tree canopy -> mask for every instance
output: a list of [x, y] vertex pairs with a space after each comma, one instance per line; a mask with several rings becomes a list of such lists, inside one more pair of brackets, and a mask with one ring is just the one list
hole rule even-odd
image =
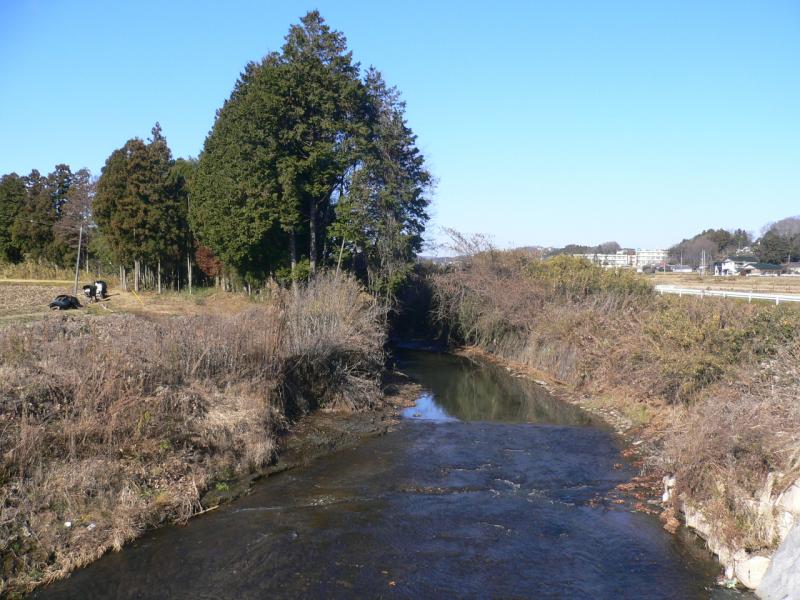
[[755, 249], [760, 260], [764, 262], [777, 263], [800, 260], [800, 217], [795, 216], [782, 219], [767, 226]]
[[322, 266], [351, 269], [374, 293], [391, 296], [409, 272], [422, 245], [433, 181], [405, 116], [405, 105], [397, 89], [388, 85], [375, 67], [364, 70], [353, 59], [344, 34], [330, 28], [317, 11], [311, 11], [290, 27], [280, 49], [246, 65], [230, 95], [218, 112], [199, 159], [174, 159], [157, 122], [148, 141], [134, 136], [109, 155], [97, 181], [84, 169], [73, 173], [67, 165], [60, 165], [46, 178], [36, 170], [23, 177], [11, 173], [0, 180], [0, 259], [15, 261], [25, 257], [75, 261], [76, 233], [83, 224], [90, 233], [90, 251], [123, 269], [133, 263], [138, 286], [140, 266], [185, 268], [189, 283], [194, 262], [207, 275], [257, 284], [272, 276], [293, 282]]
[[[297, 277], [297, 265], [305, 260], [312, 273], [320, 261], [330, 264], [338, 258], [333, 245], [347, 246], [347, 258], [354, 267], [360, 262], [364, 279], [399, 260], [406, 264], [420, 247], [431, 179], [404, 118], [404, 107], [396, 90], [387, 87], [377, 71], [371, 68], [362, 76], [360, 65], [353, 63], [344, 35], [329, 28], [318, 12], [312, 11], [291, 27], [280, 52], [271, 52], [259, 63], [248, 63], [218, 115], [201, 154], [192, 193], [190, 219], [199, 239], [215, 256], [245, 279], [257, 279], [289, 269]], [[385, 248], [375, 248], [379, 241]]]
[[173, 162], [170, 150], [158, 124], [152, 129], [152, 137], [147, 144], [139, 138], [133, 138], [109, 156], [99, 178], [94, 203], [94, 216], [116, 260], [120, 265], [142, 260], [152, 264], [157, 261], [176, 260], [181, 250], [186, 209], [176, 185], [176, 179], [171, 173]]
[[742, 229], [731, 230], [721, 229], [708, 229], [701, 232], [691, 238], [685, 239], [669, 249], [669, 254], [675, 260], [682, 260], [684, 264], [698, 265], [704, 255], [707, 261], [722, 258], [727, 255], [736, 253], [752, 245], [752, 236], [746, 231]]

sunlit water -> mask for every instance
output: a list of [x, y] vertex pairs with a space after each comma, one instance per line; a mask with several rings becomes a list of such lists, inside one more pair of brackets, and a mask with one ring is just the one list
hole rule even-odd
[[418, 379], [427, 391], [395, 432], [315, 462], [311, 467], [275, 476], [257, 487], [250, 496], [182, 526], [162, 529], [37, 594], [40, 598], [454, 598], [669, 598], [680, 599], [729, 597], [712, 585], [719, 568], [691, 538], [667, 536], [656, 519], [598, 499], [634, 474], [621, 458], [611, 434], [573, 406], [556, 401], [541, 388], [495, 369], [446, 355], [406, 352], [399, 357], [401, 369]]

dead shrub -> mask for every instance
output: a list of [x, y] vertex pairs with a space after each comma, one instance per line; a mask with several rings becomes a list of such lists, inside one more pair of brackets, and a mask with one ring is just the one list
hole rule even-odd
[[217, 479], [256, 471], [274, 458], [276, 432], [290, 418], [318, 405], [357, 410], [376, 405], [380, 396], [379, 380], [383, 362], [384, 311], [349, 278], [323, 275], [296, 292], [272, 289], [269, 299], [240, 314], [152, 319], [120, 314], [89, 320], [54, 314], [41, 322], [0, 331], [0, 550], [4, 557], [0, 592], [26, 589], [60, 576], [162, 522], [184, 520], [199, 509], [199, 495]]
[[608, 271], [569, 256], [545, 261], [529, 254], [499, 252], [482, 248], [459, 265], [432, 276], [438, 318], [458, 343], [474, 344], [503, 357], [544, 371], [597, 398], [609, 398], [622, 412], [648, 415], [651, 441], [666, 440], [666, 448], [652, 461], [676, 472], [689, 497], [701, 503], [724, 526], [727, 539], [755, 549], [773, 545], [775, 528], [770, 516], [758, 512], [756, 499], [763, 494], [770, 473], [777, 487], [800, 478], [800, 417], [798, 363], [800, 356], [800, 312], [794, 307], [705, 298], [658, 296], [649, 291], [647, 281], [630, 272]]
[[781, 349], [771, 358], [730, 384], [718, 385], [708, 392], [707, 398], [682, 416], [668, 432], [665, 457], [668, 468], [676, 473], [678, 482], [694, 503], [700, 503], [712, 517], [725, 526], [727, 540], [754, 550], [773, 547], [777, 541], [774, 516], [771, 511], [764, 512], [758, 501], [765, 493], [767, 497], [778, 493], [800, 477], [800, 404], [796, 401], [800, 393], [800, 371], [797, 366], [800, 358], [800, 345], [796, 342]]

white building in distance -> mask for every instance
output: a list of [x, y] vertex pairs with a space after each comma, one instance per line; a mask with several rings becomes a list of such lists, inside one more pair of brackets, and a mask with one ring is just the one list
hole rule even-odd
[[668, 252], [665, 250], [636, 250], [636, 268], [640, 269], [646, 266], [660, 265], [667, 262], [668, 256]]
[[661, 265], [667, 261], [668, 255], [667, 250], [637, 250], [634, 252], [624, 250], [620, 250], [613, 254], [590, 253], [580, 254], [575, 254], [574, 256], [587, 259], [593, 263], [609, 268], [635, 268], [638, 270], [648, 266]]

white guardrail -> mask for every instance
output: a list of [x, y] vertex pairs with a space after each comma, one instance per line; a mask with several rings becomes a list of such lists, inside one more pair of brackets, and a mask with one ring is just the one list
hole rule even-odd
[[708, 296], [727, 298], [747, 299], [749, 303], [755, 300], [771, 301], [778, 305], [782, 302], [800, 302], [800, 294], [775, 294], [726, 290], [699, 289], [691, 288], [680, 288], [673, 285], [656, 285], [655, 290], [662, 294], [676, 294], [680, 296], [687, 295], [698, 296], [702, 298]]

